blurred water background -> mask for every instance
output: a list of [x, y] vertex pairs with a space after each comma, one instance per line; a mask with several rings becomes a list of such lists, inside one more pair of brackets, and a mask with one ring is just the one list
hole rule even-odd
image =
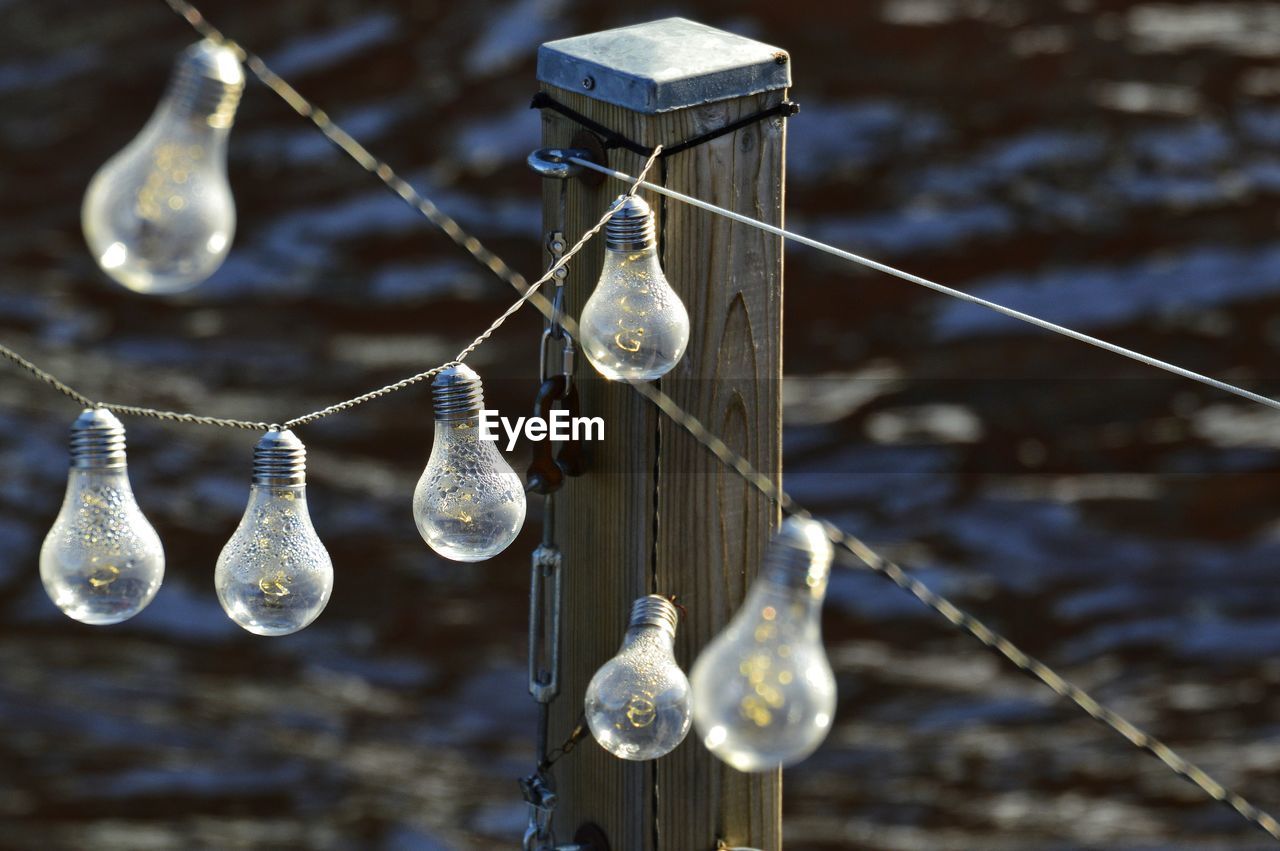
[[[791, 122], [787, 220], [799, 231], [1262, 391], [1279, 394], [1280, 6], [1266, 2], [1145, 3], [1116, 0], [914, 0], [597, 4], [580, 1], [209, 0], [204, 10], [527, 274], [539, 268], [539, 184], [522, 163], [538, 139], [538, 117], [527, 109], [536, 45], [548, 39], [679, 13], [790, 49], [802, 113]], [[62, 500], [70, 402], [5, 368], [0, 390], [0, 847], [18, 849], [358, 848], [391, 851], [517, 847], [526, 814], [513, 778], [529, 769], [535, 711], [524, 684], [527, 559], [536, 524], [500, 559], [466, 568], [435, 558], [416, 536], [408, 499], [430, 446], [427, 392], [407, 392], [307, 428], [313, 517], [339, 568], [335, 598], [316, 625], [289, 639], [257, 640], [226, 620], [211, 589], [212, 563], [244, 508], [252, 434], [129, 420], [131, 473], [141, 503], [167, 545], [169, 571], [158, 599], [138, 618], [112, 629], [85, 628], [60, 616], [40, 590], [36, 552]], [[1280, 808], [1280, 524], [1280, 415], [798, 248], [787, 255], [785, 475], [795, 496], [903, 561], [929, 582], [1266, 807]], [[231, 141], [231, 177], [241, 219], [231, 259], [207, 284], [183, 298], [144, 299], [106, 283], [83, 247], [77, 211], [90, 174], [142, 127], [190, 30], [153, 0], [2, 0], [0, 13], [0, 322], [4, 340], [99, 397], [266, 421], [311, 410], [444, 360], [511, 299], [508, 292], [252, 80]], [[836, 729], [820, 753], [786, 775], [786, 832], [790, 849], [1257, 849], [1265, 837], [876, 577], [844, 570], [834, 578], [824, 624], [842, 695]], [[473, 357], [502, 409], [528, 405], [538, 321], [521, 315]]]

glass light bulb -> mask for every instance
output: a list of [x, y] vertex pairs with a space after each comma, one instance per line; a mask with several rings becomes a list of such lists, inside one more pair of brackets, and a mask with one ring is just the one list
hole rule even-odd
[[610, 380], [654, 380], [669, 372], [683, 356], [689, 340], [690, 328], [688, 314], [680, 298], [670, 286], [659, 264], [652, 212], [642, 199], [633, 195], [618, 205], [606, 227], [606, 250], [601, 276], [580, 317], [580, 338], [586, 355], [598, 372]]
[[218, 599], [230, 618], [244, 629], [257, 635], [272, 636], [286, 635], [301, 630], [316, 619], [329, 601], [335, 577], [330, 557], [315, 531], [308, 513], [305, 491], [305, 446], [290, 430], [268, 431], [255, 447], [253, 477], [248, 504], [240, 523], [218, 558], [214, 575]]
[[416, 487], [413, 500], [413, 511], [417, 528], [428, 545], [441, 556], [457, 561], [474, 562], [491, 558], [506, 549], [519, 533], [527, 511], [523, 483], [497, 449], [494, 441], [480, 439], [479, 418], [483, 408], [483, 388], [478, 374], [460, 363], [437, 374], [432, 385], [436, 421], [434, 439], [429, 461]]
[[171, 293], [189, 289], [204, 280], [220, 266], [230, 248], [235, 226], [235, 211], [226, 171], [227, 140], [244, 84], [243, 68], [232, 49], [205, 39], [187, 49], [178, 60], [166, 94], [141, 132], [93, 176], [82, 205], [82, 226], [88, 246], [101, 268], [121, 285], [140, 293]]
[[740, 771], [758, 771], [794, 764], [811, 754], [829, 733], [836, 704], [835, 680], [821, 641], [820, 616], [833, 550], [819, 522], [792, 517], [786, 520], [770, 545], [760, 574], [730, 624], [701, 652], [692, 669], [695, 725], [705, 745], [718, 757]]
[[615, 756], [631, 760], [656, 759], [674, 750], [687, 735], [691, 724], [690, 688], [688, 680], [674, 658], [673, 647], [677, 618], [675, 606], [663, 597], [652, 595], [638, 599], [633, 605], [629, 627], [619, 652], [595, 673], [586, 691], [585, 712], [590, 731], [600, 745]]
[[68, 484], [61, 510], [40, 551], [40, 576], [50, 598], [67, 616], [87, 624], [100, 625], [119, 623], [137, 614], [151, 602], [163, 581], [165, 562], [161, 541], [135, 501], [126, 469], [125, 432], [119, 420], [106, 409], [86, 409], [71, 427], [71, 457]]

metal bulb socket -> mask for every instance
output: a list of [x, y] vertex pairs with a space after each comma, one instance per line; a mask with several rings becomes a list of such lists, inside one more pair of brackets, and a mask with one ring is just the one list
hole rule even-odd
[[441, 371], [432, 380], [433, 404], [436, 421], [458, 421], [475, 417], [484, 409], [483, 388], [480, 377], [473, 369], [463, 364], [455, 364]]
[[790, 589], [807, 589], [820, 596], [825, 592], [834, 551], [821, 523], [790, 516], [783, 523], [767, 549], [762, 568], [762, 576], [778, 585]]
[[125, 432], [123, 425], [113, 413], [103, 408], [84, 410], [73, 423], [70, 430], [70, 466], [74, 469], [91, 470], [122, 469], [126, 467]]
[[167, 95], [172, 105], [192, 116], [203, 118], [211, 127], [228, 128], [233, 124], [236, 110], [245, 86], [245, 78], [241, 62], [233, 49], [206, 39], [187, 48], [179, 57], [175, 65]]
[[656, 231], [653, 213], [648, 204], [638, 196], [620, 196], [618, 206], [611, 215], [605, 227], [606, 246], [611, 249], [625, 251], [638, 251], [654, 247], [656, 243]]
[[678, 620], [678, 610], [668, 599], [657, 595], [649, 595], [638, 599], [634, 602], [631, 611], [628, 629], [646, 626], [658, 627], [667, 633], [671, 638], [675, 637]]
[[252, 484], [270, 487], [291, 487], [305, 484], [305, 464], [306, 452], [304, 443], [289, 429], [278, 430], [274, 429], [265, 433], [254, 448]]

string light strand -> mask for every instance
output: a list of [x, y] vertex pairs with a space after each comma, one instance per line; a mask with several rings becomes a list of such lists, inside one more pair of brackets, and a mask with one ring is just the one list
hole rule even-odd
[[[364, 403], [396, 392], [433, 377], [446, 368], [459, 364], [490, 338], [492, 334], [524, 305], [537, 294], [541, 285], [553, 279], [557, 271], [561, 268], [589, 242], [607, 223], [620, 200], [612, 204], [593, 227], [583, 234], [569, 250], [539, 278], [531, 285], [527, 286], [522, 294], [479, 335], [458, 353], [452, 361], [378, 389], [300, 417], [285, 422], [285, 428], [294, 428], [352, 408]], [[657, 160], [662, 149], [660, 145], [652, 154], [642, 170], [640, 176], [622, 197], [630, 197], [639, 189], [639, 180], [644, 178]], [[549, 311], [551, 305], [543, 299]]]
[[[0, 356], [19, 366], [36, 378], [88, 408], [103, 407], [118, 413], [168, 421], [252, 430], [265, 430], [279, 428], [292, 429], [347, 410], [397, 392], [432, 378], [447, 368], [461, 363], [492, 336], [508, 319], [537, 294], [541, 285], [553, 279], [557, 271], [561, 268], [604, 228], [619, 203], [635, 194], [641, 182], [661, 155], [662, 147], [658, 146], [652, 153], [637, 178], [620, 198], [611, 204], [594, 226], [587, 231], [538, 279], [525, 287], [524, 292], [480, 334], [458, 353], [453, 360], [355, 397], [289, 420], [280, 426], [263, 422], [223, 418], [114, 403], [98, 403], [8, 347], [0, 345]], [[550, 310], [550, 302], [542, 301]]]
[[663, 145], [657, 145], [649, 156], [638, 177], [631, 184], [626, 192], [612, 203], [598, 221], [562, 256], [521, 297], [493, 322], [491, 326], [456, 356], [455, 361], [460, 363], [477, 348], [530, 298], [540, 285], [552, 279], [558, 271], [607, 225], [614, 212], [621, 203], [634, 195], [652, 167], [660, 157], [663, 150]]
[[[287, 102], [300, 115], [310, 120], [332, 143], [365, 168], [494, 273], [521, 292], [518, 298], [451, 361], [363, 394], [286, 421], [282, 428], [295, 428], [350, 409], [426, 381], [448, 367], [463, 362], [527, 302], [537, 297], [540, 286], [548, 281], [606, 225], [618, 201], [543, 275], [531, 284], [420, 193], [390, 167], [333, 122], [262, 61], [211, 24], [198, 9], [183, 0], [163, 0], [175, 12], [185, 19], [199, 34], [231, 49], [265, 85]], [[86, 408], [103, 407], [118, 413], [168, 421], [250, 430], [266, 430], [279, 427], [271, 423], [210, 416], [116, 403], [99, 403], [7, 347], [0, 345], [0, 355]], [[640, 173], [623, 197], [632, 196], [661, 154], [662, 145], [655, 148]], [[550, 305], [542, 296], [539, 310]]]
[[[858, 539], [824, 521], [824, 527], [832, 540], [870, 569], [886, 577], [951, 622], [1124, 737], [1129, 743], [1150, 753], [1214, 799], [1227, 803], [1241, 816], [1276, 839], [1280, 839], [1280, 822], [1214, 779], [1204, 771], [1128, 721], [982, 623], [924, 585]], [[492, 256], [474, 238], [464, 237], [456, 222], [422, 198], [346, 133], [338, 131], [324, 113], [317, 110], [259, 60], [227, 40], [186, 0], [163, 0], [203, 35], [233, 46], [244, 57], [251, 71], [346, 153], [378, 177], [493, 272], [521, 292], [544, 316], [552, 313], [551, 304], [501, 261], [492, 262]], [[636, 184], [695, 206], [885, 273], [1000, 313], [1279, 410], [1280, 402], [1246, 390], [919, 277], [639, 179]], [[794, 500], [662, 391], [641, 382], [628, 382], [715, 456], [788, 513], [809, 516]], [[4, 356], [33, 372], [38, 378], [79, 400], [87, 398], [10, 352]], [[578, 159], [576, 163], [620, 180], [637, 180], [625, 174]], [[577, 337], [576, 323], [564, 316], [565, 332]]]

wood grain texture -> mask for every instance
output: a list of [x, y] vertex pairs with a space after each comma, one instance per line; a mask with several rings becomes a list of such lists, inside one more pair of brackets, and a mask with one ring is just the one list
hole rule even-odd
[[[664, 222], [664, 270], [688, 307], [693, 327], [690, 347], [680, 364], [662, 380], [662, 389], [768, 476], [778, 477], [781, 463], [781, 330], [782, 256], [780, 239], [676, 202], [667, 203]], [[677, 593], [689, 612], [678, 636], [677, 655], [686, 667], [729, 619], [740, 603], [779, 517], [775, 508], [673, 423], [665, 420], [659, 424], [660, 463], [658, 467], [656, 573], [663, 593]], [[693, 735], [676, 751], [656, 764], [662, 849], [714, 849], [716, 839], [762, 849], [781, 848], [781, 801], [780, 772], [745, 775], [716, 760]], [[768, 119], [667, 160], [665, 183], [674, 189], [774, 224], [782, 225], [785, 140], [785, 121]], [[675, 138], [687, 138], [776, 104], [785, 95], [777, 92], [680, 111], [663, 117]]]
[[[576, 373], [584, 415], [605, 417], [605, 441], [591, 445], [593, 463], [589, 475], [568, 481], [558, 497], [557, 532], [566, 558], [562, 694], [552, 707], [551, 743], [563, 741], [581, 713], [582, 698], [592, 673], [618, 650], [632, 599], [647, 593], [677, 594], [690, 613], [678, 634], [677, 657], [684, 670], [739, 605], [778, 517], [775, 510], [628, 387], [603, 381], [581, 355]], [[683, 361], [660, 383], [663, 389], [769, 476], [780, 474], [782, 257], [779, 239], [643, 192], [657, 215], [665, 271], [692, 317], [692, 339]], [[742, 775], [711, 757], [693, 733], [674, 753], [653, 763], [631, 763], [614, 758], [592, 743], [585, 743], [554, 769], [562, 800], [556, 816], [557, 836], [566, 842], [583, 822], [602, 826], [617, 851], [712, 851], [718, 838], [771, 851], [781, 848], [780, 773]], [[781, 225], [786, 122], [773, 118], [660, 162], [654, 182]], [[653, 116], [640, 115], [555, 87], [543, 86], [557, 100], [645, 145], [675, 143], [779, 102], [786, 93], [745, 97]], [[613, 180], [594, 190], [574, 179], [569, 186], [565, 233], [572, 244], [624, 188]], [[576, 317], [594, 286], [601, 264], [604, 240], [596, 239], [570, 264], [566, 309]], [[567, 146], [579, 127], [551, 111], [543, 111], [543, 139], [546, 146]], [[544, 188], [544, 219], [550, 231], [558, 215], [558, 185], [548, 180]], [[608, 165], [634, 175], [642, 166], [642, 157], [614, 149]]]

